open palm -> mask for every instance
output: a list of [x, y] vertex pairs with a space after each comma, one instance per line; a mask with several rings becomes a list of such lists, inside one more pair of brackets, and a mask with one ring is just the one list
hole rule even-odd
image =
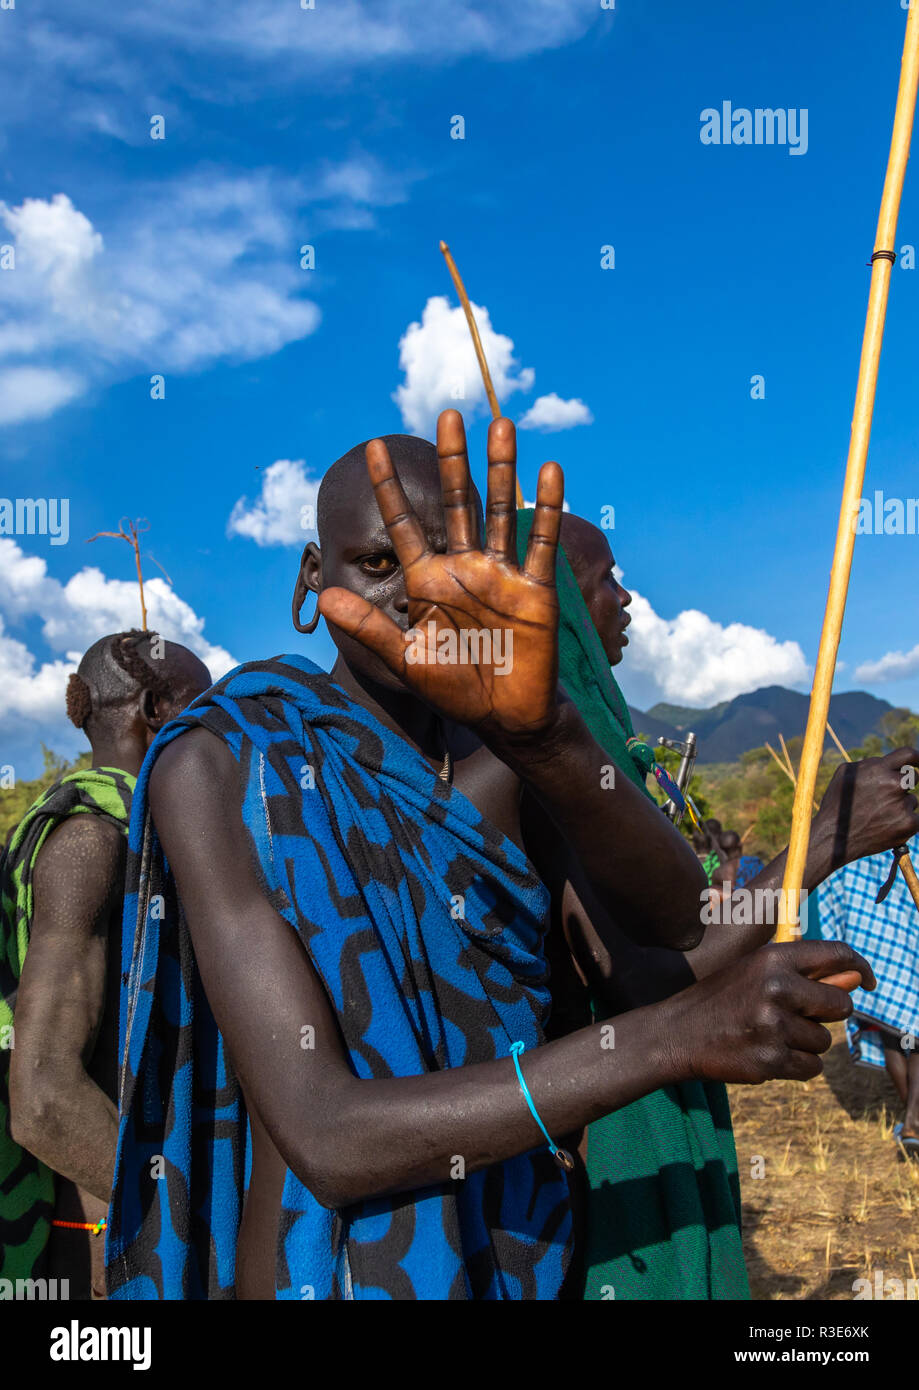
[[515, 485], [516, 442], [513, 424], [504, 418], [492, 422], [488, 437], [488, 478], [484, 549], [481, 544], [472, 493], [462, 416], [450, 409], [438, 419], [437, 438], [446, 531], [447, 553], [434, 552], [405, 493], [381, 439], [367, 444], [367, 466], [379, 508], [403, 572], [408, 602], [409, 634], [367, 600], [343, 588], [325, 589], [318, 600], [324, 616], [381, 658], [408, 688], [448, 719], [476, 728], [484, 736], [524, 737], [537, 734], [551, 722], [556, 703], [558, 606], [555, 587], [555, 565], [564, 489], [562, 470], [557, 463], [544, 463], [539, 476], [536, 511], [523, 567], [517, 563]]

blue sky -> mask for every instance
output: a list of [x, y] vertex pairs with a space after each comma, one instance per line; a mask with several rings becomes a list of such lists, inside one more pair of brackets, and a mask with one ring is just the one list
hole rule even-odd
[[[705, 705], [771, 682], [807, 689], [820, 629], [848, 438], [877, 210], [887, 153], [906, 13], [897, 0], [778, 0], [773, 5], [580, 0], [318, 0], [312, 12], [289, 0], [122, 2], [115, 14], [85, 0], [22, 0], [0, 14], [0, 243], [15, 246], [15, 269], [0, 273], [0, 495], [70, 498], [68, 545], [35, 534], [0, 538], [0, 760], [27, 777], [39, 767], [39, 739], [72, 753], [83, 743], [61, 718], [65, 677], [89, 642], [138, 618], [128, 546], [85, 538], [126, 516], [149, 518], [148, 563], [151, 623], [221, 666], [294, 648], [329, 664], [328, 637], [298, 638], [289, 625], [289, 598], [305, 533], [298, 519], [325, 467], [358, 440], [389, 431], [430, 432], [438, 405], [465, 408], [474, 469], [482, 478], [486, 409], [437, 241], [449, 240], [481, 316], [504, 410], [519, 422], [557, 426], [520, 429], [521, 476], [529, 498], [541, 460], [560, 459], [572, 508], [599, 523], [604, 505], [615, 507], [614, 552], [635, 597], [632, 645], [619, 672], [630, 700]], [[860, 536], [835, 689], [864, 689], [919, 708], [919, 650], [914, 601], [919, 535]], [[919, 395], [914, 387], [919, 271], [895, 266], [866, 488], [900, 500], [919, 495]], [[807, 147], [702, 144], [700, 113], [722, 105], [807, 111]], [[903, 198], [897, 246], [919, 246], [919, 182], [913, 160]], [[302, 245], [315, 246], [315, 270], [300, 269]], [[165, 377], [165, 399], [150, 399], [153, 375]], [[601, 269], [602, 246], [615, 247], [615, 269]], [[150, 139], [152, 117], [164, 117], [165, 139]], [[465, 139], [450, 138], [454, 116], [464, 117]], [[764, 377], [764, 399], [751, 399], [752, 377]], [[459, 377], [466, 400], [449, 399]]]

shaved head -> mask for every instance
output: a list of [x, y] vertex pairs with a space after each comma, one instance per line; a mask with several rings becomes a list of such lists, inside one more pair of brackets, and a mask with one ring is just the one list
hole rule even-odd
[[[408, 630], [408, 606], [401, 567], [381, 516], [366, 466], [367, 441], [354, 446], [329, 467], [322, 479], [317, 498], [317, 528], [320, 545], [308, 544], [303, 552], [293, 605], [298, 612], [308, 590], [317, 593], [329, 587], [341, 587], [358, 594], [387, 614], [401, 629]], [[405, 434], [381, 435], [408, 500], [414, 510], [432, 550], [441, 554], [446, 551], [446, 535], [437, 448], [431, 441]], [[384, 687], [404, 689], [381, 660], [329, 622], [330, 635], [350, 668]], [[481, 498], [473, 487], [473, 495], [481, 531], [483, 516]]]
[[[353, 447], [331, 465], [322, 478], [317, 499], [317, 525], [320, 547], [324, 547], [331, 531], [340, 527], [349, 513], [353, 514], [356, 507], [362, 509], [369, 503], [376, 512], [376, 504], [367, 470], [366, 451], [369, 440]], [[381, 436], [406, 493], [412, 480], [434, 490], [436, 497], [440, 495], [439, 469], [435, 444], [427, 440], [406, 434]]]
[[164, 640], [158, 633], [134, 629], [101, 638], [88, 649], [81, 660], [76, 674], [70, 677], [67, 690], [67, 713], [73, 723], [85, 731], [91, 742], [101, 735], [110, 734], [135, 720], [139, 701], [177, 712], [212, 684], [207, 667], [184, 646]]

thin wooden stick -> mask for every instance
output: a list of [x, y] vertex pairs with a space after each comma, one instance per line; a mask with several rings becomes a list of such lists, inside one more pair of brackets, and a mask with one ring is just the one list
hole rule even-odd
[[142, 618], [142, 631], [147, 632], [147, 615], [145, 602], [140, 550], [139, 535], [149, 529], [149, 524], [142, 528], [140, 519], [133, 523], [123, 518], [119, 520], [119, 528], [117, 532], [106, 531], [100, 532], [88, 539], [87, 544], [101, 537], [106, 537], [122, 539], [129, 543], [134, 550], [139, 587]]
[[756, 822], [753, 822], [742, 835], [740, 840], [740, 844], [743, 845], [753, 830]]
[[847, 762], [853, 762], [850, 756], [842, 744], [829, 722], [827, 721], [826, 729], [837, 748]]
[[[772, 756], [778, 766], [787, 778], [791, 781], [793, 786], [797, 787], [797, 780], [793, 768], [782, 760], [768, 742], [764, 745]], [[819, 806], [815, 798], [813, 804], [814, 810], [819, 810]]]
[[791, 759], [788, 750], [783, 734], [780, 731], [779, 738], [783, 754], [789, 769], [792, 773], [793, 779], [796, 779], [795, 770]]
[[[502, 413], [496, 395], [470, 301], [454, 259], [446, 242], [441, 240], [439, 247], [443, 255], [465, 314], [493, 419], [499, 418]], [[516, 495], [518, 508], [522, 508], [524, 504], [523, 494], [518, 476], [516, 480]]]
[[[919, 879], [908, 852], [898, 856], [897, 862], [914, 902], [919, 910]], [[827, 730], [846, 762], [851, 763], [853, 760], [838, 738], [831, 726], [827, 722]]]
[[798, 905], [806, 862], [810, 832], [810, 813], [822, 751], [850, 575], [858, 510], [864, 479], [889, 287], [895, 253], [896, 227], [909, 150], [919, 79], [919, 3], [909, 8], [891, 143], [875, 239], [869, 297], [845, 478], [827, 601], [794, 800], [791, 834], [780, 903], [777, 941], [792, 941], [798, 934]]
[[783, 760], [779, 756], [767, 741], [765, 746], [778, 766], [789, 780], [796, 784], [796, 779], [793, 772]]

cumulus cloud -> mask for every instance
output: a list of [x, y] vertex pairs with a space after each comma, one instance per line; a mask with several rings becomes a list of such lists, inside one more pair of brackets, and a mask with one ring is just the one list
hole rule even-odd
[[[468, 416], [487, 408], [487, 401], [467, 323], [461, 306], [451, 307], [446, 296], [435, 296], [428, 299], [420, 321], [410, 323], [399, 343], [400, 365], [405, 379], [393, 395], [407, 429], [413, 433], [425, 435], [432, 433], [438, 411], [453, 406]], [[535, 374], [531, 368], [521, 368], [514, 358], [514, 343], [510, 338], [494, 331], [487, 307], [472, 305], [473, 310], [497, 395], [502, 402], [515, 391], [530, 391]]]
[[[258, 169], [239, 174], [208, 168], [159, 183], [120, 188], [121, 205], [99, 230], [65, 192], [47, 199], [26, 197], [17, 207], [0, 201], [0, 239], [13, 248], [16, 272], [3, 274], [5, 292], [0, 312], [0, 424], [39, 418], [75, 398], [92, 384], [142, 374], [195, 372], [222, 361], [241, 362], [268, 356], [316, 331], [320, 309], [304, 296], [311, 277], [299, 266], [298, 248], [323, 229], [373, 227], [376, 209], [405, 201], [414, 175], [405, 169], [394, 173], [368, 153], [356, 151], [337, 164], [326, 162], [298, 177]], [[310, 207], [310, 232], [302, 222], [304, 206]]]
[[[38, 738], [66, 753], [76, 752], [85, 742], [66, 719], [64, 704], [67, 676], [74, 670], [83, 652], [101, 636], [139, 625], [138, 590], [135, 582], [109, 579], [97, 567], [84, 567], [63, 584], [48, 574], [45, 559], [27, 554], [12, 540], [0, 538], [0, 745], [5, 751], [10, 744], [28, 748], [31, 757]], [[144, 583], [149, 627], [162, 633], [167, 640], [182, 643], [200, 656], [216, 680], [238, 663], [229, 652], [204, 637], [204, 621], [162, 578], [156, 577]], [[40, 662], [25, 642], [9, 634], [8, 625], [36, 625], [53, 658]]]
[[698, 610], [685, 610], [670, 620], [659, 616], [644, 597], [632, 589], [632, 623], [628, 630], [629, 642], [620, 678], [630, 703], [644, 710], [662, 700], [691, 706], [706, 707], [767, 685], [795, 686], [808, 681], [808, 669], [799, 643], [779, 640], [763, 630], [740, 623], [720, 624]]
[[13, 765], [18, 777], [28, 777], [38, 771], [37, 744], [43, 742], [68, 757], [73, 757], [85, 747], [85, 737], [70, 724], [63, 713], [67, 676], [76, 669], [78, 655], [39, 663], [24, 642], [9, 636], [0, 615], [0, 764]]
[[65, 193], [48, 199], [27, 198], [16, 208], [0, 202], [0, 221], [15, 248], [15, 273], [4, 275], [5, 305], [0, 321], [0, 417], [8, 422], [41, 416], [74, 398], [88, 382], [59, 363], [68, 354], [99, 381], [143, 373], [196, 371], [221, 360], [243, 361], [265, 356], [313, 332], [319, 321], [319, 309], [303, 296], [305, 281], [290, 250], [297, 245], [292, 218], [297, 195], [293, 184], [264, 172], [242, 177], [213, 175], [186, 177], [142, 194], [102, 235]]
[[519, 429], [533, 429], [545, 432], [556, 431], [593, 423], [594, 418], [590, 410], [584, 402], [577, 398], [564, 400], [554, 392], [538, 398], [519, 421]]
[[907, 652], [896, 651], [887, 653], [876, 661], [863, 663], [856, 668], [855, 675], [856, 680], [869, 684], [878, 684], [890, 682], [909, 677], [919, 672], [919, 644]]
[[251, 503], [247, 497], [239, 498], [232, 510], [227, 527], [227, 534], [248, 537], [261, 547], [303, 545], [316, 536], [315, 509], [320, 479], [309, 477], [303, 460], [282, 459], [274, 462], [264, 472], [260, 496]]
[[26, 420], [44, 418], [82, 394], [85, 387], [84, 380], [72, 372], [38, 367], [13, 367], [6, 370], [0, 369], [0, 425], [16, 424]]

